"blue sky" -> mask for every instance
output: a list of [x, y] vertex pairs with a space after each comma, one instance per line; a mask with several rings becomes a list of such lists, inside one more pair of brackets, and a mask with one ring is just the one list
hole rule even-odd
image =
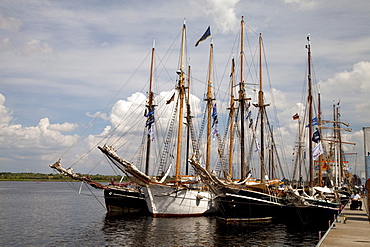
[[[189, 48], [194, 79], [201, 82], [194, 91], [203, 92], [206, 75], [209, 38], [196, 48], [192, 46], [210, 24], [215, 48], [215, 59], [219, 73], [215, 80], [221, 81], [237, 35], [241, 16], [245, 17], [248, 36], [252, 43], [258, 42], [258, 33], [263, 33], [265, 53], [267, 58], [269, 75], [273, 89], [286, 153], [292, 152], [295, 140], [296, 124], [290, 117], [301, 110], [303, 86], [306, 74], [307, 51], [305, 47], [307, 33], [311, 35], [315, 85], [320, 85], [324, 115], [330, 118], [332, 103], [340, 100], [342, 120], [351, 124], [352, 132], [344, 134], [345, 141], [358, 143], [355, 147], [349, 147], [347, 152], [357, 152], [357, 173], [363, 168], [363, 138], [362, 127], [370, 125], [369, 109], [370, 79], [370, 3], [362, 0], [347, 1], [341, 0], [318, 1], [311, 0], [241, 1], [236, 0], [140, 1], [50, 1], [44, 0], [22, 1], [2, 0], [0, 7], [0, 171], [21, 172], [52, 172], [48, 166], [62, 156], [93, 120], [92, 116], [106, 107], [106, 111], [89, 130], [90, 136], [85, 135], [80, 138], [81, 144], [74, 154], [78, 157], [92, 146], [94, 139], [114, 124], [114, 107], [119, 100], [129, 101], [128, 97], [138, 92], [145, 92], [144, 87], [149, 75], [149, 62], [144, 62], [135, 75], [135, 81], [129, 78], [149, 54], [153, 39], [156, 38], [156, 50], [163, 56], [181, 30], [184, 17], [187, 21]], [[164, 76], [157, 93], [169, 91], [175, 80], [176, 59], [168, 70], [170, 75]], [[89, 172], [91, 167], [88, 163], [81, 165], [79, 172]], [[110, 173], [105, 167], [92, 173]], [[117, 99], [108, 104], [118, 91]], [[74, 162], [72, 157], [67, 160]], [[197, 97], [204, 97], [201, 93]]]

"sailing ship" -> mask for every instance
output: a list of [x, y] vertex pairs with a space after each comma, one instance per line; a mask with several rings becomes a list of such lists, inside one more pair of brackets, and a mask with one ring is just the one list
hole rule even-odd
[[89, 175], [83, 176], [79, 175], [74, 172], [73, 168], [66, 169], [62, 167], [60, 159], [49, 167], [75, 180], [83, 182], [96, 189], [103, 190], [106, 208], [109, 213], [114, 213], [137, 214], [144, 215], [148, 214], [148, 210], [146, 205], [142, 191], [141, 192], [140, 187], [130, 182], [124, 183], [120, 183], [114, 182], [114, 179], [111, 180], [110, 184], [106, 185], [96, 182], [91, 179]]
[[[71, 167], [67, 169], [63, 168], [61, 164], [60, 158], [57, 162], [49, 166], [53, 169], [71, 178], [85, 183], [93, 187], [93, 188], [102, 189], [104, 193], [104, 197], [106, 208], [109, 213], [115, 213], [134, 214], [145, 215], [150, 214], [145, 200], [143, 191], [141, 189], [140, 185], [131, 182], [116, 182], [112, 178], [108, 186], [91, 180], [90, 176], [81, 176], [75, 173]], [[153, 45], [151, 53], [150, 80], [150, 84], [147, 109], [150, 112], [154, 112], [154, 106], [153, 101], [154, 95], [152, 89], [152, 81], [154, 65], [154, 55], [155, 49], [153, 40]], [[149, 174], [149, 160], [151, 140], [150, 132], [154, 119], [154, 114], [147, 114], [147, 121], [146, 128], [148, 129], [147, 142], [147, 154], [145, 166], [145, 172]], [[122, 173], [127, 175], [126, 170], [118, 166], [118, 168]]]
[[[191, 163], [198, 174], [209, 187], [214, 195], [214, 202], [220, 217], [226, 220], [236, 220], [259, 221], [271, 220], [277, 216], [284, 200], [279, 194], [280, 192], [276, 186], [280, 181], [276, 179], [268, 180], [266, 178], [264, 150], [264, 127], [265, 107], [269, 105], [264, 103], [264, 98], [262, 88], [262, 35], [259, 36], [260, 56], [260, 79], [259, 102], [253, 106], [259, 108], [261, 142], [259, 148], [259, 156], [261, 175], [261, 181], [251, 180], [251, 174], [246, 162], [245, 141], [245, 124], [247, 105], [250, 98], [246, 98], [246, 91], [243, 76], [244, 42], [244, 18], [242, 16], [241, 27], [240, 75], [239, 92], [240, 136], [240, 167], [241, 177], [240, 181], [233, 181], [232, 167], [233, 161], [233, 139], [232, 135], [234, 126], [234, 98], [232, 90], [231, 93], [231, 101], [229, 109], [232, 122], [230, 127], [229, 160], [229, 166], [228, 173], [225, 180], [222, 180], [214, 174], [203, 168], [198, 160], [194, 156], [191, 160]], [[234, 76], [234, 60], [232, 63], [232, 81], [231, 90], [234, 88], [233, 80]]]
[[[177, 93], [171, 97], [171, 102], [177, 97], [175, 111], [178, 110], [177, 121], [177, 137], [175, 161], [175, 173], [174, 180], [168, 181], [167, 177], [171, 168], [171, 164], [168, 168], [166, 172], [157, 177], [151, 177], [147, 174], [142, 172], [132, 163], [118, 156], [116, 152], [112, 146], [105, 145], [99, 148], [112, 162], [116, 166], [132, 176], [133, 182], [140, 185], [150, 214], [155, 217], [193, 216], [199, 216], [212, 212], [212, 196], [208, 189], [194, 177], [180, 175], [182, 162], [181, 158], [183, 134], [184, 102], [186, 95], [184, 62], [186, 26], [185, 20], [182, 29], [180, 63], [179, 68], [176, 73], [178, 74], [178, 83], [176, 87]], [[151, 116], [153, 111], [150, 105], [150, 98], [148, 110]], [[147, 160], [149, 160], [149, 146], [147, 151]], [[168, 145], [168, 140], [166, 140], [164, 145]], [[166, 152], [164, 156], [170, 156]], [[176, 116], [176, 111], [173, 116]], [[171, 126], [169, 129], [173, 129]]]
[[[321, 121], [321, 101], [320, 92], [318, 95], [318, 117], [313, 117], [313, 106], [311, 64], [311, 54], [310, 35], [307, 38], [308, 43], [306, 47], [308, 51], [308, 95], [307, 99], [308, 107], [308, 124], [304, 126], [300, 124], [300, 119], [298, 122], [299, 130], [298, 149], [296, 163], [300, 168], [294, 167], [294, 175], [298, 169], [299, 178], [295, 187], [288, 186], [286, 192], [286, 204], [283, 208], [283, 219], [292, 223], [315, 224], [315, 225], [326, 224], [329, 220], [333, 221], [340, 212], [343, 207], [348, 201], [348, 193], [338, 190], [340, 186], [337, 182], [335, 188], [328, 177], [324, 180], [322, 175], [324, 159], [323, 156], [324, 152], [321, 134], [324, 127], [322, 124], [330, 121]], [[302, 177], [302, 170], [304, 166], [304, 162], [301, 135], [302, 137], [302, 128], [308, 129], [308, 134], [309, 172], [309, 181], [305, 184]], [[334, 129], [336, 132], [340, 129], [337, 127], [338, 121], [334, 120], [335, 125]], [[299, 114], [294, 114], [293, 119], [299, 119]], [[313, 133], [313, 126], [317, 126], [317, 130]], [[315, 160], [317, 160], [318, 165], [315, 167]], [[312, 146], [316, 143], [316, 147]], [[318, 171], [316, 175], [314, 171]]]

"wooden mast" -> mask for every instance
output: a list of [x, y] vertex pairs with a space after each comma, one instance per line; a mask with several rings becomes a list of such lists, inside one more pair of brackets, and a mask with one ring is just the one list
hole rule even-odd
[[245, 88], [243, 76], [244, 70], [243, 71], [244, 55], [244, 16], [242, 16], [241, 27], [241, 41], [240, 62], [240, 73], [239, 94], [240, 114], [241, 134], [241, 138], [240, 142], [241, 148], [241, 152], [240, 156], [241, 160], [241, 180], [245, 180], [246, 178], [247, 169], [245, 159], [245, 128], [244, 124], [245, 114]]
[[210, 160], [211, 140], [211, 128], [212, 110], [213, 106], [212, 89], [212, 83], [211, 79], [212, 73], [213, 50], [213, 46], [212, 41], [210, 45], [209, 63], [207, 85], [207, 98], [204, 100], [207, 101], [207, 133], [206, 154], [206, 170], [210, 172]]
[[312, 120], [313, 116], [312, 111], [312, 88], [311, 67], [311, 56], [310, 41], [310, 37], [308, 34], [307, 39], [308, 43], [306, 47], [308, 50], [308, 118], [309, 124], [308, 123], [309, 148], [309, 180], [310, 178], [309, 185], [310, 187], [314, 187], [314, 173], [313, 175], [314, 168], [312, 150], [313, 150], [311, 137], [312, 139]]
[[191, 116], [190, 105], [190, 80], [191, 76], [190, 75], [191, 70], [190, 61], [189, 63], [187, 77], [187, 87], [188, 91], [187, 92], [187, 117], [186, 115], [187, 121], [187, 137], [186, 142], [187, 140], [186, 153], [186, 175], [189, 175], [189, 159], [190, 135], [190, 120]]
[[344, 177], [344, 168], [343, 161], [342, 146], [341, 131], [340, 127], [341, 127], [339, 123], [340, 119], [339, 106], [339, 102], [337, 103], [336, 112], [338, 124], [337, 126], [338, 128], [338, 136], [339, 154], [339, 160], [340, 174], [339, 172], [340, 178], [338, 187], [339, 185], [340, 187], [340, 183], [343, 181]]
[[233, 136], [234, 130], [234, 117], [235, 113], [234, 102], [235, 102], [234, 95], [234, 90], [235, 70], [235, 62], [233, 57], [232, 61], [231, 76], [230, 95], [230, 108], [229, 106], [230, 114], [230, 129], [229, 134], [230, 132], [229, 141], [229, 164], [228, 173], [231, 179], [232, 179], [233, 173], [232, 169], [233, 167], [233, 163], [232, 165], [233, 159], [233, 150], [234, 134]]
[[260, 33], [259, 41], [260, 51], [260, 60], [259, 75], [260, 73], [259, 84], [260, 88], [259, 93], [259, 98], [260, 118], [260, 134], [261, 138], [260, 143], [260, 159], [261, 179], [261, 183], [265, 183], [265, 177], [266, 171], [265, 173], [264, 153], [264, 119], [265, 109], [263, 97], [262, 75], [262, 34]]
[[[149, 92], [147, 110], [148, 108], [148, 114], [155, 114], [151, 112], [154, 111], [154, 103], [153, 105], [154, 95], [152, 90], [153, 78], [154, 60], [155, 44], [155, 40], [153, 40], [153, 44], [151, 54], [151, 58], [150, 77]], [[148, 125], [147, 144], [146, 157], [145, 170], [145, 174], [148, 175], [149, 175], [149, 170], [151, 142], [151, 136], [149, 132], [152, 127], [152, 125], [153, 123]], [[154, 118], [154, 116], [152, 115], [148, 116]]]
[[[320, 139], [321, 139], [322, 127], [321, 104], [321, 95], [319, 90], [318, 95], [318, 130], [320, 135]], [[319, 167], [318, 180], [318, 184], [321, 188], [323, 186], [322, 181], [322, 164], [324, 161], [323, 157], [320, 154], [319, 161]]]
[[183, 110], [185, 91], [185, 82], [184, 63], [185, 43], [186, 25], [184, 19], [184, 22], [182, 30], [181, 52], [180, 64], [180, 68], [177, 72], [179, 76], [178, 86], [177, 89], [179, 92], [179, 110], [178, 129], [177, 142], [176, 161], [175, 180], [180, 181], [181, 158], [181, 148], [182, 132], [183, 126], [182, 122], [183, 116]]

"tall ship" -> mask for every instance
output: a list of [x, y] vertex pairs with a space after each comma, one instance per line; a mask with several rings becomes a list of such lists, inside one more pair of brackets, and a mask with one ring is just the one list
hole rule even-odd
[[[341, 128], [340, 125], [345, 124], [348, 128], [348, 124], [339, 120], [338, 109], [334, 103], [333, 113], [334, 119], [330, 121], [326, 120], [322, 120], [321, 99], [320, 91], [317, 96], [318, 101], [317, 114], [315, 117], [313, 102], [312, 63], [310, 37], [308, 35], [306, 48], [308, 52], [307, 95], [307, 103], [306, 114], [301, 114], [301, 117], [297, 112], [293, 117], [294, 120], [298, 120], [298, 139], [294, 166], [292, 183], [288, 186], [286, 195], [287, 203], [283, 208], [283, 218], [291, 223], [318, 225], [327, 225], [328, 221], [333, 221], [340, 212], [343, 207], [349, 200], [348, 188], [349, 182], [349, 170], [343, 161], [343, 154], [341, 147], [342, 143], [340, 136], [340, 131], [352, 131], [347, 128]], [[324, 139], [323, 132], [324, 129], [330, 129], [334, 131], [332, 136]], [[308, 167], [306, 167], [306, 160], [304, 156], [306, 143], [307, 145]], [[328, 127], [324, 125], [332, 122], [333, 127]], [[305, 170], [308, 170], [306, 178], [303, 174]], [[300, 123], [302, 115], [304, 124]]]
[[[244, 71], [244, 17], [242, 17], [241, 25], [240, 44], [240, 78], [238, 88], [238, 99], [235, 99], [233, 89], [234, 91], [235, 63], [233, 59], [232, 63], [231, 84], [229, 114], [230, 123], [229, 130], [228, 150], [224, 151], [228, 165], [224, 170], [226, 174], [223, 179], [205, 169], [194, 156], [191, 160], [192, 165], [202, 179], [210, 188], [214, 196], [214, 202], [220, 218], [227, 220], [264, 221], [270, 221], [278, 216], [280, 209], [283, 205], [284, 199], [281, 195], [281, 191], [278, 186], [282, 183], [279, 179], [268, 179], [276, 174], [275, 166], [271, 162], [267, 173], [265, 164], [266, 158], [265, 153], [266, 145], [266, 130], [269, 137], [269, 159], [277, 154], [274, 146], [273, 132], [271, 127], [266, 124], [268, 120], [265, 108], [269, 105], [264, 102], [262, 79], [262, 34], [259, 35], [259, 81], [258, 102], [253, 104], [258, 110], [258, 123], [254, 124], [251, 118], [251, 104], [246, 95], [246, 84], [243, 77]], [[233, 156], [235, 139], [237, 139], [240, 150], [240, 154], [238, 162], [240, 173], [240, 179], [234, 179], [237, 177], [233, 174], [234, 154]], [[252, 178], [251, 157], [254, 147], [257, 154], [257, 160], [259, 164], [260, 178], [259, 180]], [[246, 120], [249, 121], [249, 127], [251, 135], [251, 142], [247, 153], [246, 140], [247, 135]], [[235, 112], [238, 116], [239, 122], [233, 120], [236, 118]], [[233, 137], [238, 133], [238, 139]], [[238, 131], [234, 131], [237, 127]]]
[[[153, 177], [141, 171], [132, 163], [120, 157], [117, 153], [113, 146], [107, 144], [99, 148], [115, 166], [129, 174], [132, 178], [133, 182], [140, 185], [149, 211], [152, 216], [157, 217], [201, 216], [213, 212], [212, 196], [207, 187], [197, 179], [197, 176], [190, 176], [185, 174], [181, 174], [181, 166], [186, 162], [182, 159], [183, 143], [187, 138], [183, 137], [183, 124], [185, 104], [189, 99], [186, 93], [185, 78], [186, 73], [184, 64], [185, 54], [186, 25], [184, 20], [181, 37], [180, 60], [179, 67], [177, 71], [178, 78], [175, 92], [168, 101], [168, 104], [174, 103], [173, 113], [171, 115], [171, 119], [166, 138], [164, 142], [164, 148], [159, 167], [161, 172], [157, 176]], [[172, 163], [166, 164], [164, 162], [171, 154], [169, 148], [175, 146], [173, 158], [175, 163], [175, 173], [172, 179], [167, 179], [172, 167]], [[154, 117], [154, 109], [148, 106], [148, 118], [147, 123], [151, 123], [150, 117]], [[150, 163], [150, 148], [148, 144], [147, 149], [147, 154], [148, 168]], [[190, 117], [187, 117], [188, 121], [188, 127], [192, 125]], [[193, 150], [197, 152], [195, 147], [197, 143], [193, 143]]]

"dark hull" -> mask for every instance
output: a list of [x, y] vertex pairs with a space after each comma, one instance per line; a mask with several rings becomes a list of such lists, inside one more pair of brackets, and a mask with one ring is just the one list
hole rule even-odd
[[104, 195], [106, 207], [109, 213], [117, 212], [118, 213], [137, 214], [144, 215], [149, 214], [148, 208], [142, 193], [137, 190], [121, 187], [109, 187], [104, 190]]
[[341, 206], [336, 204], [324, 203], [320, 202], [315, 205], [307, 205], [309, 206], [302, 205], [298, 206], [292, 205], [285, 205], [282, 209], [281, 220], [288, 224], [299, 225], [307, 225], [319, 227], [328, 227], [330, 223], [331, 223], [335, 220], [336, 216], [340, 214], [341, 210]]
[[277, 217], [282, 206], [280, 198], [263, 193], [247, 190], [239, 190], [235, 191], [229, 190], [228, 193], [220, 194], [214, 198], [216, 208], [218, 208], [219, 216], [227, 220], [235, 220], [258, 221], [262, 221], [271, 220]]

